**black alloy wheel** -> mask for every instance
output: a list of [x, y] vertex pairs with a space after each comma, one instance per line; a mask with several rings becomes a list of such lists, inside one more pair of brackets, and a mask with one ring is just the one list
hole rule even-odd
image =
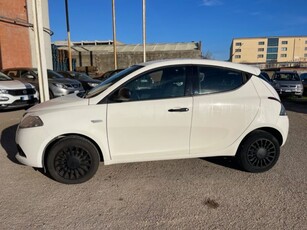
[[75, 184], [84, 182], [88, 180], [93, 177], [98, 168], [100, 159], [99, 154], [95, 146], [88, 140], [84, 138], [77, 136], [68, 136], [58, 141], [51, 149], [48, 155], [47, 160], [47, 168], [50, 175], [53, 179], [62, 183], [69, 184]]
[[243, 169], [249, 172], [264, 172], [272, 168], [276, 163], [279, 157], [280, 151], [280, 147], [278, 142], [276, 138], [271, 134], [267, 132], [259, 130], [252, 133], [244, 140], [239, 149], [236, 156], [239, 163]]

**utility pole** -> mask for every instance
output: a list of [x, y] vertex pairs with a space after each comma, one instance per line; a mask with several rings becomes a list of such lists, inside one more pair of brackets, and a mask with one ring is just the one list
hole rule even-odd
[[69, 19], [69, 15], [68, 4], [68, 0], [65, 0], [66, 17], [67, 34], [68, 44], [68, 48], [69, 64], [69, 71], [72, 71], [72, 62], [71, 45], [70, 30]]
[[117, 51], [116, 42], [117, 44], [116, 37], [116, 25], [115, 8], [115, 0], [112, 0], [112, 15], [113, 21], [112, 19], [113, 24], [112, 22], [113, 28], [113, 45], [114, 61], [114, 69], [117, 69]]
[[142, 0], [143, 6], [143, 61], [146, 62], [146, 0]]
[[40, 101], [43, 102], [49, 100], [49, 91], [48, 86], [47, 69], [46, 58], [44, 40], [43, 22], [42, 13], [42, 0], [32, 0], [33, 16], [33, 25], [35, 41], [36, 51], [37, 63], [38, 77], [39, 85], [40, 97]]

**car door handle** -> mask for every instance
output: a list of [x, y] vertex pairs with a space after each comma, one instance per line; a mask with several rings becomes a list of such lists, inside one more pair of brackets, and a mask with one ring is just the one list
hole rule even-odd
[[187, 112], [190, 110], [187, 108], [177, 108], [175, 109], [170, 109], [167, 111], [172, 112]]

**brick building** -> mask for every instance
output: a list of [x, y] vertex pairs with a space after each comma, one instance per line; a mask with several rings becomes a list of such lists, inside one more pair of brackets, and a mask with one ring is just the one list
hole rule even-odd
[[[32, 0], [0, 0], [0, 69], [14, 67], [37, 67], [36, 61], [34, 37], [33, 27], [32, 4]], [[43, 15], [44, 34], [45, 48], [47, 63], [47, 68], [52, 68], [51, 48], [51, 43], [50, 36], [52, 33], [49, 28], [48, 1], [42, 1]]]

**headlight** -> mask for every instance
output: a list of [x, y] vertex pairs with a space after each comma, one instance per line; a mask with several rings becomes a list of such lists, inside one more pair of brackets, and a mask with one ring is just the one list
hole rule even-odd
[[64, 84], [60, 83], [54, 83], [52, 84], [59, 88], [64, 88], [65, 89], [68, 87]]
[[95, 87], [99, 84], [97, 83], [88, 83], [88, 85], [92, 87]]
[[2, 89], [0, 89], [0, 94], [8, 94], [8, 90]]
[[19, 123], [19, 128], [29, 128], [43, 126], [43, 123], [41, 119], [37, 116], [29, 116], [27, 117], [21, 121], [20, 125]]

